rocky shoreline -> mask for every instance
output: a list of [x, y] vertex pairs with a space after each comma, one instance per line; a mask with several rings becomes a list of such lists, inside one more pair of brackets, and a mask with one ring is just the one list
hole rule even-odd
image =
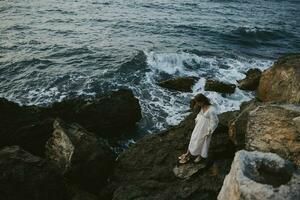
[[[268, 69], [262, 72], [253, 69], [246, 73], [246, 78], [238, 81], [238, 88], [248, 90], [257, 90], [257, 97], [251, 101], [242, 103], [239, 110], [219, 114], [220, 123], [213, 135], [209, 151], [209, 158], [206, 166], [200, 167], [195, 164], [178, 165], [176, 157], [185, 151], [194, 125], [194, 119], [198, 111], [191, 100], [191, 113], [180, 124], [160, 133], [146, 136], [117, 156], [113, 151], [110, 140], [130, 132], [141, 118], [141, 111], [138, 101], [129, 90], [121, 90], [101, 95], [91, 99], [76, 98], [57, 103], [49, 107], [22, 106], [0, 98], [0, 138], [0, 172], [0, 199], [59, 199], [85, 200], [99, 199], [103, 200], [152, 199], [198, 199], [217, 199], [221, 200], [234, 199], [300, 199], [300, 193], [300, 81], [300, 53], [281, 57]], [[194, 79], [186, 78], [189, 82], [183, 90], [189, 90]], [[218, 82], [217, 85], [225, 86]]]

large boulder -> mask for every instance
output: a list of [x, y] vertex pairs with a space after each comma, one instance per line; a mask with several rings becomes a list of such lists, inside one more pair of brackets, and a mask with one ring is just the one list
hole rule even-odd
[[34, 155], [43, 156], [45, 144], [51, 135], [52, 130], [52, 126], [53, 120], [50, 118], [44, 118], [42, 114], [43, 108], [35, 106], [21, 106], [16, 103], [7, 100], [3, 98], [0, 98], [0, 122], [0, 148], [5, 146], [12, 145], [19, 145], [27, 151], [34, 154]]
[[115, 156], [111, 149], [104, 139], [98, 138], [93, 134], [86, 131], [77, 124], [66, 124], [60, 120], [54, 120], [54, 131], [46, 146], [46, 157], [51, 163], [55, 164], [61, 173], [65, 175], [73, 183], [79, 185], [86, 190], [92, 192], [97, 192], [101, 187], [107, 183], [107, 179], [112, 173]]
[[169, 79], [167, 80], [161, 81], [157, 84], [160, 86], [171, 90], [176, 90], [184, 92], [191, 92], [192, 90], [193, 85], [195, 84], [198, 79], [197, 77], [178, 77], [176, 78]]
[[259, 84], [260, 79], [262, 72], [260, 69], [255, 68], [253, 69], [249, 69], [246, 73], [246, 77], [243, 79], [237, 81], [238, 83], [238, 87], [243, 90], [247, 90], [252, 91], [256, 90]]
[[0, 154], [0, 199], [11, 200], [29, 199], [34, 200], [62, 200], [69, 199], [66, 188], [61, 175], [57, 173], [55, 168], [50, 165], [44, 160], [29, 153], [17, 146], [9, 146], [1, 149]]
[[223, 131], [214, 133], [212, 139], [210, 147], [208, 165], [204, 168], [193, 168], [189, 169], [178, 166], [178, 156], [185, 152], [187, 148], [191, 134], [195, 124], [195, 118], [197, 113], [195, 112], [186, 117], [186, 119], [178, 125], [160, 133], [146, 136], [121, 154], [118, 158], [113, 178], [109, 187], [113, 193], [111, 198], [115, 200], [122, 199], [201, 199], [215, 199], [222, 185], [223, 180], [225, 176], [229, 171], [230, 166], [234, 153], [227, 149], [234, 149], [227, 146], [232, 144], [229, 140], [227, 132], [222, 128], [218, 129]]
[[263, 200], [291, 200], [300, 199], [300, 171], [295, 169], [291, 163], [272, 153], [248, 152], [243, 150], [236, 153], [230, 172], [225, 179], [221, 190], [218, 196], [218, 200]]
[[238, 150], [246, 148], [245, 147], [245, 138], [247, 126], [248, 121], [249, 113], [259, 105], [262, 104], [254, 99], [250, 101], [242, 103], [239, 111], [235, 111], [234, 115], [231, 117], [226, 117], [228, 125], [229, 129], [228, 132], [230, 140], [232, 141]]
[[141, 110], [138, 99], [135, 98], [131, 90], [123, 89], [117, 91], [106, 93], [102, 95], [98, 95], [90, 99], [84, 98], [67, 99], [63, 101], [58, 103], [54, 103], [51, 107], [49, 107], [46, 114], [55, 117], [61, 118], [65, 121], [70, 122], [75, 122], [83, 126], [87, 130], [104, 137], [115, 136], [119, 134], [123, 133], [134, 128], [136, 123], [141, 119]]
[[268, 101], [280, 101], [292, 103], [300, 103], [300, 54], [286, 56], [279, 58], [277, 62], [275, 62], [273, 66], [263, 72], [260, 81], [259, 86], [257, 91], [257, 95], [260, 100], [265, 102]]
[[300, 116], [300, 106], [293, 105], [287, 104], [268, 104], [266, 105], [262, 105], [251, 111], [248, 118], [248, 122], [246, 132], [246, 149], [251, 150], [256, 150], [266, 152], [271, 152], [276, 153], [282, 157], [289, 160], [293, 161], [295, 164], [300, 165], [300, 130], [297, 122]]
[[204, 86], [205, 91], [213, 91], [221, 93], [228, 93], [230, 94], [235, 92], [236, 85], [227, 83], [223, 83], [223, 82], [211, 79], [208, 79], [205, 84], [205, 88]]
[[105, 137], [118, 136], [134, 128], [136, 123], [141, 117], [141, 111], [138, 100], [133, 95], [132, 91], [123, 89], [118, 91], [110, 92], [92, 98], [82, 97], [78, 97], [62, 101], [54, 104], [48, 107], [30, 106], [21, 106], [16, 103], [11, 102], [3, 98], [0, 98], [0, 139], [0, 147], [3, 147], [7, 145], [18, 145], [35, 155], [44, 156], [46, 141], [50, 138], [53, 131], [52, 125], [55, 118], [59, 117], [68, 122], [76, 122], [78, 123], [90, 131]]

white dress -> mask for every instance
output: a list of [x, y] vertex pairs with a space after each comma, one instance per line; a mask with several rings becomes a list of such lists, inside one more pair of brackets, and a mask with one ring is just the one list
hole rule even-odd
[[192, 133], [188, 149], [191, 154], [191, 155], [195, 156], [202, 155], [200, 156], [207, 159], [208, 151], [212, 135], [217, 126], [219, 121], [218, 119], [217, 112], [214, 106], [210, 105], [208, 109], [203, 113], [203, 110], [200, 111], [195, 119], [196, 124]]

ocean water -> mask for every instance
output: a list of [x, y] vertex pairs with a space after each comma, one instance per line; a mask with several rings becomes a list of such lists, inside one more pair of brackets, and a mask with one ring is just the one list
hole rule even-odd
[[[231, 83], [244, 77], [244, 72], [251, 68], [267, 69], [279, 55], [300, 52], [300, 0], [155, 0], [151, 1], [141, 0], [63, 0], [29, 0], [0, 0], [0, 96], [27, 105], [47, 105], [71, 96], [90, 95], [121, 88], [130, 88], [141, 103], [143, 118], [139, 125], [139, 134], [145, 134], [159, 131], [177, 123], [186, 116], [190, 99], [196, 94], [201, 92], [208, 96], [218, 108], [220, 112], [237, 109], [241, 102], [252, 98], [254, 93], [238, 90], [233, 95], [224, 95], [213, 92], [205, 92], [203, 88], [206, 78], [213, 78]], [[173, 77], [191, 75], [201, 78], [189, 93], [169, 91], [155, 84], [160, 80]]]

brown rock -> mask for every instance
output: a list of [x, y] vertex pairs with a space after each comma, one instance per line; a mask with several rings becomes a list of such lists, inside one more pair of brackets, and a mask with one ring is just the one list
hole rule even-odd
[[193, 85], [195, 84], [198, 79], [197, 77], [178, 77], [176, 78], [170, 79], [163, 81], [159, 82], [158, 85], [165, 88], [172, 90], [176, 90], [184, 92], [191, 92], [192, 90]]
[[269, 105], [262, 105], [250, 112], [248, 119], [248, 123], [246, 131], [246, 149], [251, 150], [257, 150], [265, 152], [271, 152], [276, 153], [282, 157], [291, 161], [300, 166], [300, 132], [299, 128], [297, 124], [297, 119], [300, 115], [300, 106], [291, 105], [287, 104], [271, 104]]
[[294, 55], [286, 56], [279, 58], [277, 62], [275, 62], [273, 66], [263, 72], [260, 81], [257, 93], [258, 98], [262, 101], [266, 102], [267, 101], [279, 101], [293, 103], [300, 103], [300, 54], [296, 54]]
[[249, 69], [246, 73], [246, 77], [244, 79], [236, 81], [238, 82], [238, 87], [243, 90], [248, 90], [252, 91], [256, 90], [259, 84], [260, 78], [262, 73], [260, 69]]
[[208, 79], [205, 84], [205, 91], [213, 91], [221, 93], [234, 93], [235, 91], [236, 85], [232, 84], [224, 83], [216, 80]]

